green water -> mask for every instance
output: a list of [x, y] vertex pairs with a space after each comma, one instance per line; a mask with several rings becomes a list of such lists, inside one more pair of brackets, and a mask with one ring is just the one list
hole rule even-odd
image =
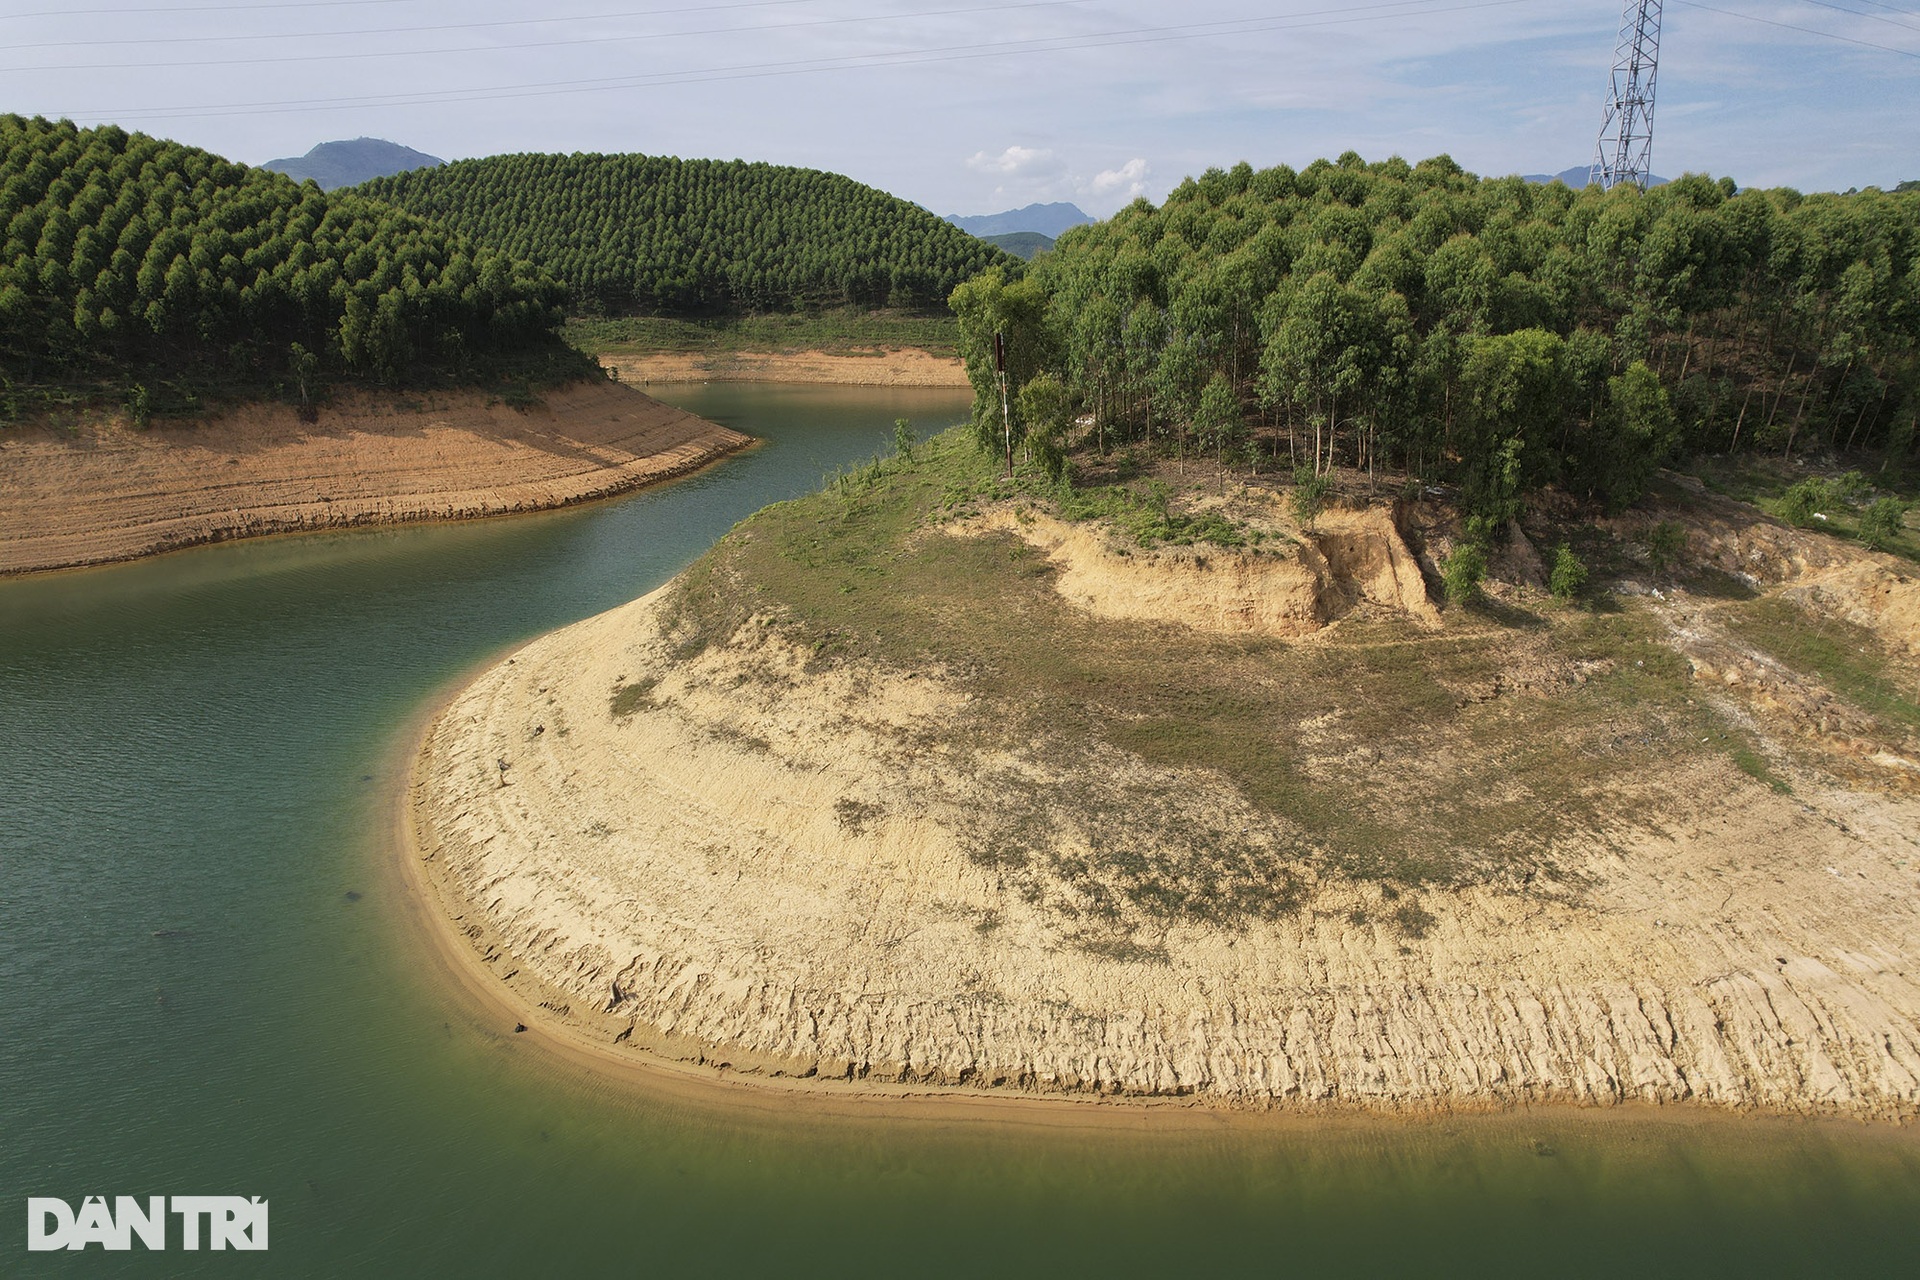
[[[831, 1116], [785, 1100], [744, 1108], [661, 1097], [554, 1065], [503, 1028], [480, 1024], [428, 971], [388, 859], [397, 745], [424, 704], [462, 670], [506, 645], [634, 597], [665, 580], [741, 516], [881, 447], [898, 415], [928, 430], [965, 412], [953, 394], [714, 386], [668, 396], [769, 442], [687, 482], [588, 510], [488, 523], [237, 544], [96, 572], [0, 584], [0, 1274], [301, 1275], [777, 1274], [803, 1276], [1045, 1274], [1869, 1275], [1910, 1273], [1920, 1250], [1920, 1143], [1913, 1134], [1855, 1125], [1543, 1114], [1402, 1124], [1121, 1119], [1092, 1132], [1026, 1122]], [[26, 1254], [26, 1196], [256, 1194], [272, 1201], [268, 1254]]]

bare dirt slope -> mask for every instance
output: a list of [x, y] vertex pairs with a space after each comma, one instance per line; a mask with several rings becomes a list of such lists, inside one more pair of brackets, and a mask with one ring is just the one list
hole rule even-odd
[[1426, 595], [1420, 568], [1385, 509], [1328, 512], [1313, 531], [1301, 531], [1287, 554], [1187, 546], [1141, 551], [1089, 522], [1071, 523], [1031, 510], [1004, 507], [948, 528], [965, 537], [993, 531], [1009, 533], [1046, 553], [1059, 572], [1055, 584], [1063, 597], [1095, 616], [1122, 621], [1173, 622], [1202, 631], [1298, 637], [1311, 634], [1363, 601], [1403, 613], [1426, 625], [1438, 623], [1438, 613]]
[[157, 424], [140, 431], [118, 421], [83, 426], [70, 433], [39, 428], [0, 435], [0, 574], [111, 562], [234, 537], [429, 519], [456, 519], [550, 508], [614, 494], [695, 469], [749, 443], [749, 438], [607, 381], [592, 381], [553, 391], [523, 411], [476, 393], [422, 395], [414, 404], [358, 395], [324, 411], [316, 424], [302, 423], [289, 405], [252, 406], [209, 421]]
[[603, 363], [618, 370], [621, 380], [634, 384], [724, 381], [764, 381], [876, 386], [963, 388], [970, 386], [961, 361], [914, 348], [890, 348], [856, 352], [759, 352], [727, 351], [708, 353], [663, 352], [645, 349], [613, 347], [599, 353]]
[[[564, 1019], [609, 1046], [772, 1075], [1072, 1092], [1187, 1095], [1225, 1105], [1407, 1109], [1539, 1102], [1675, 1102], [1890, 1117], [1920, 1112], [1920, 804], [1898, 765], [1850, 779], [1797, 752], [1799, 721], [1775, 705], [1744, 702], [1708, 662], [1676, 663], [1675, 696], [1660, 704], [1649, 660], [1606, 657], [1555, 667], [1537, 635], [1415, 621], [1393, 644], [1496, 648], [1499, 668], [1407, 752], [1386, 739], [1342, 737], [1348, 707], [1276, 730], [1302, 772], [1374, 779], [1371, 820], [1398, 805], [1409, 833], [1448, 777], [1493, 761], [1492, 786], [1431, 823], [1528, 799], [1561, 722], [1573, 756], [1618, 755], [1608, 786], [1597, 823], [1514, 827], [1530, 842], [1484, 873], [1417, 890], [1328, 862], [1261, 861], [1302, 839], [1299, 822], [1254, 804], [1219, 771], [1170, 767], [1102, 742], [1063, 762], [1011, 736], [982, 745], [956, 733], [975, 700], [962, 670], [849, 661], [822, 665], [777, 616], [756, 614], [721, 643], [689, 648], [667, 591], [543, 638], [484, 674], [455, 699], [431, 731], [416, 772], [413, 812], [418, 848], [455, 924], [534, 1016]], [[1168, 622], [1209, 625], [1205, 590], [1145, 591], [1146, 563], [1112, 573], [1108, 551], [1036, 521], [1019, 536], [1055, 556], [1051, 582], [1072, 607], [1136, 629], [1157, 598]], [[1218, 922], [1150, 910], [1195, 888], [1187, 872], [1226, 843], [1294, 878], [1285, 907]], [[1715, 745], [1686, 747], [1711, 719], [1694, 700], [1716, 700], [1750, 729], [1792, 788], [1748, 775]], [[1661, 588], [1618, 606], [1677, 637], [1714, 607]], [[1003, 815], [1036, 796], [1049, 857], [1016, 862], [989, 846], [1019, 835]], [[1345, 622], [1290, 642], [1357, 669], [1379, 645]], [[1339, 552], [1384, 593], [1397, 557], [1353, 519]], [[1128, 897], [1148, 907], [1120, 932], [1089, 931], [1089, 903]], [[1137, 850], [1098, 826], [1125, 808]], [[1606, 680], [1618, 698], [1603, 721], [1587, 691]], [[1184, 684], [1176, 635], [1168, 643], [1167, 686]], [[1207, 573], [1162, 557], [1160, 573]], [[1311, 607], [1283, 611], [1295, 632]]]

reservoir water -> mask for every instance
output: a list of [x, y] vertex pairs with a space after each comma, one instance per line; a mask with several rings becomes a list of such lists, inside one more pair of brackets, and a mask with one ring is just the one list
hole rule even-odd
[[[750, 1103], [613, 1082], [544, 1058], [459, 1000], [436, 972], [392, 867], [393, 800], [409, 731], [451, 680], [503, 647], [640, 595], [668, 578], [738, 519], [886, 446], [896, 416], [927, 432], [965, 416], [956, 394], [738, 385], [665, 389], [662, 397], [765, 439], [766, 445], [676, 485], [582, 510], [498, 521], [232, 544], [109, 569], [0, 584], [0, 1273], [193, 1275], [1191, 1275], [1204, 1270], [1277, 1275], [1857, 1275], [1910, 1273], [1920, 1252], [1920, 1135], [1891, 1127], [1702, 1114], [1529, 1112], [1400, 1122], [1116, 1113], [1076, 1126], [1048, 1113], [861, 1115], [768, 1095]], [[269, 1253], [82, 1254], [25, 1252], [26, 1196], [260, 1195], [272, 1204]]]

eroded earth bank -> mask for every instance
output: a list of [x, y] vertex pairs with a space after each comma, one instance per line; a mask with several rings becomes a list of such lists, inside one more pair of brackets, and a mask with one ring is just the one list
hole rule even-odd
[[[1920, 1107], [1920, 769], [1912, 707], [1919, 583], [1911, 567], [1704, 498], [1686, 518], [1693, 575], [1673, 581], [1646, 568], [1629, 526], [1605, 533], [1618, 563], [1598, 597], [1572, 608], [1529, 588], [1524, 534], [1481, 606], [1436, 609], [1429, 577], [1448, 519], [1422, 502], [1329, 513], [1305, 530], [1269, 492], [1190, 497], [1188, 521], [1223, 520], [1239, 545], [1179, 544], [1177, 518], [1152, 537], [985, 485], [956, 495], [953, 461], [933, 461], [762, 512], [661, 592], [532, 642], [455, 695], [426, 738], [410, 801], [416, 848], [454, 926], [532, 1017], [563, 1019], [616, 1052], [656, 1055], [761, 1075], [1059, 1092], [1178, 1095], [1226, 1105], [1400, 1109], [1640, 1100], [1904, 1118]], [[1772, 625], [1810, 605], [1877, 661], [1887, 702], [1854, 666], [1781, 661]]]
[[133, 427], [123, 421], [9, 432], [0, 442], [0, 574], [101, 564], [237, 537], [433, 519], [457, 519], [546, 509], [611, 495], [692, 471], [750, 443], [749, 438], [604, 379], [544, 392], [537, 402], [516, 407], [478, 392], [425, 393], [409, 398], [354, 395], [303, 423], [292, 405], [251, 406], [208, 421]]
[[916, 348], [876, 348], [855, 352], [800, 351], [764, 352], [742, 351], [688, 352], [661, 351], [615, 344], [601, 351], [600, 356], [624, 381], [635, 384], [697, 382], [797, 382], [834, 385], [965, 388], [969, 385], [963, 364], [956, 358], [941, 356]]

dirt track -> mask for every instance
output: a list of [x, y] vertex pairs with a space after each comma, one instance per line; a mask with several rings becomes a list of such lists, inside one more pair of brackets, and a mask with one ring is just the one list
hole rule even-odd
[[107, 563], [232, 538], [383, 523], [467, 518], [546, 509], [616, 494], [693, 470], [748, 444], [751, 438], [660, 403], [617, 382], [593, 381], [554, 391], [523, 412], [474, 392], [424, 396], [414, 403], [358, 395], [324, 411], [316, 424], [302, 424], [291, 406], [252, 406], [212, 420], [135, 429], [120, 421], [83, 426], [70, 434], [35, 428], [0, 435], [0, 575]]

